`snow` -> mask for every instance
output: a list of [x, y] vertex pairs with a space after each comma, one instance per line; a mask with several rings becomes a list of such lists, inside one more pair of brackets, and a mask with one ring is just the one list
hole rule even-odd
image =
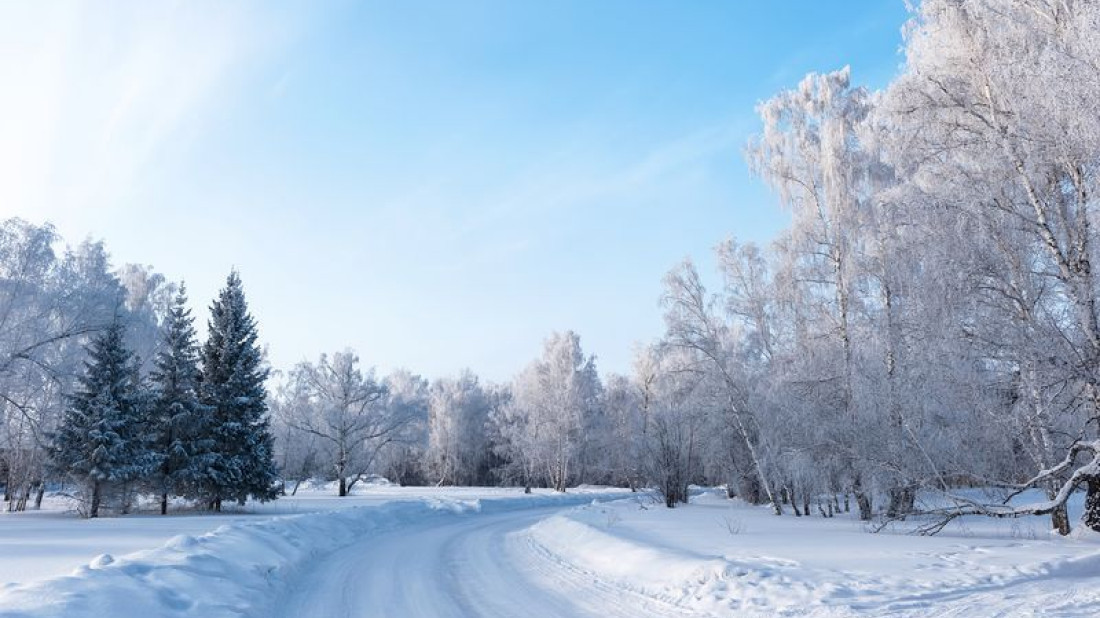
[[[614, 490], [586, 490], [562, 494], [540, 491], [528, 496], [518, 489], [451, 488], [410, 490], [389, 486], [375, 486], [343, 499], [308, 491], [300, 498], [286, 498], [270, 504], [250, 506], [249, 512], [229, 515], [178, 517], [141, 516], [83, 521], [48, 512], [9, 515], [6, 520], [24, 524], [23, 530], [48, 546], [29, 546], [17, 553], [14, 562], [34, 567], [37, 574], [55, 571], [78, 553], [87, 553], [86, 563], [66, 575], [23, 584], [9, 583], [0, 594], [0, 607], [4, 616], [209, 616], [270, 615], [273, 610], [263, 602], [273, 599], [281, 581], [293, 578], [310, 559], [326, 555], [363, 538], [398, 529], [411, 523], [422, 524], [465, 514], [493, 513], [551, 505], [569, 505], [623, 492]], [[128, 553], [139, 543], [154, 540], [164, 542], [160, 547]], [[55, 547], [75, 546], [79, 549], [59, 551]]]
[[766, 508], [751, 506], [708, 492], [693, 499], [692, 505], [672, 510], [632, 501], [593, 505], [548, 517], [524, 532], [525, 541], [562, 564], [610, 586], [655, 598], [702, 615], [726, 616], [761, 615], [929, 615], [1023, 615], [1046, 612], [1069, 616], [1092, 616], [1100, 605], [1100, 541], [1088, 532], [1066, 539], [1050, 536], [1044, 517], [1013, 521], [968, 518], [935, 537], [909, 535], [898, 529], [873, 535], [854, 517], [819, 518], [776, 517]]
[[64, 575], [100, 554], [107, 553], [118, 556], [159, 546], [178, 534], [202, 535], [227, 524], [254, 521], [277, 515], [301, 514], [357, 506], [379, 505], [392, 500], [432, 497], [461, 500], [487, 499], [517, 495], [522, 490], [495, 488], [438, 487], [409, 488], [392, 485], [383, 479], [369, 484], [357, 484], [351, 496], [337, 499], [333, 484], [303, 486], [296, 496], [287, 496], [265, 504], [249, 504], [243, 508], [228, 504], [222, 514], [172, 511], [167, 518], [156, 514], [152, 504], [146, 512], [122, 517], [107, 517], [89, 520], [77, 518], [69, 501], [55, 496], [47, 496], [42, 510], [13, 513], [0, 511], [0, 542], [5, 558], [0, 564], [0, 582], [9, 587], [16, 583], [31, 583], [45, 578]]
[[[8, 514], [0, 528], [9, 560], [2, 567], [9, 582], [21, 573], [24, 584], [8, 584], [0, 594], [0, 614], [7, 616], [461, 616], [514, 616], [520, 606], [525, 616], [825, 616], [1024, 615], [1093, 616], [1100, 608], [1100, 535], [1079, 531], [1067, 539], [1048, 533], [1046, 517], [1009, 520], [963, 517], [935, 537], [906, 535], [910, 522], [874, 535], [851, 514], [835, 518], [774, 516], [769, 509], [727, 499], [718, 491], [698, 491], [689, 505], [668, 510], [648, 496], [594, 487], [561, 493], [482, 488], [406, 488], [370, 484], [346, 499], [332, 497], [330, 488], [306, 488], [296, 497], [217, 516], [131, 516], [87, 522], [59, 512]], [[1070, 503], [1079, 514], [1080, 497]]]

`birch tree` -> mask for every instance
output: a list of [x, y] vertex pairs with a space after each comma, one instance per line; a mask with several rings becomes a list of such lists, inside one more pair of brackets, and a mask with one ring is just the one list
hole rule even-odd
[[371, 468], [380, 449], [394, 438], [407, 421], [404, 416], [391, 414], [384, 404], [385, 388], [375, 379], [373, 369], [364, 374], [358, 367], [359, 359], [354, 352], [347, 350], [330, 356], [322, 354], [317, 363], [301, 362], [292, 373], [291, 380], [299, 384], [305, 394], [306, 400], [291, 410], [295, 415], [288, 421], [292, 426], [321, 440], [327, 448], [332, 474], [338, 483], [337, 496], [346, 496]]
[[[1076, 416], [1080, 440], [1088, 440], [1097, 420], [1097, 364], [1100, 348], [1096, 300], [1094, 222], [1097, 156], [1100, 151], [1100, 111], [1095, 93], [1100, 90], [1100, 35], [1095, 27], [1100, 11], [1095, 3], [991, 0], [926, 0], [908, 28], [906, 71], [889, 88], [887, 99], [895, 135], [894, 160], [907, 177], [936, 200], [967, 211], [1002, 248], [1003, 259], [1021, 266], [1011, 276], [992, 279], [1006, 306], [1015, 310], [1017, 328], [1053, 327], [1052, 338], [1040, 338], [1044, 351], [1031, 355], [1021, 340], [1013, 362], [1021, 376], [1019, 385], [1037, 384], [1037, 359], [1056, 353], [1055, 363], [1043, 363], [1061, 375], [1056, 379], [1078, 392], [1071, 406], [1050, 405], [1046, 395], [1023, 386], [1039, 431], [1052, 427], [1049, 414]], [[1085, 524], [1100, 530], [1100, 477], [1089, 473], [1072, 475], [1065, 482], [1083, 483], [1088, 491]], [[1053, 454], [1086, 442], [1044, 446], [1041, 436], [1036, 445], [1048, 451], [1036, 458], [1049, 463]], [[1041, 477], [1055, 497], [1063, 495], [1055, 474]]]
[[490, 401], [474, 374], [468, 370], [459, 374], [457, 378], [437, 380], [431, 387], [429, 399], [429, 442], [426, 454], [427, 465], [438, 485], [457, 484], [473, 484], [482, 478], [481, 469], [487, 464], [486, 455], [488, 446], [486, 425], [489, 419]]
[[723, 385], [723, 417], [747, 455], [765, 498], [771, 505], [776, 515], [782, 514], [782, 508], [773, 489], [764, 454], [761, 449], [762, 438], [756, 417], [747, 405], [748, 401], [744, 372], [739, 369], [733, 350], [735, 335], [731, 328], [716, 312], [717, 300], [708, 294], [693, 264], [687, 261], [666, 276], [662, 301], [665, 308], [666, 334], [664, 340], [665, 345], [682, 350], [691, 355], [698, 370], [712, 372]]
[[495, 415], [499, 433], [506, 442], [503, 453], [519, 463], [527, 486], [540, 477], [557, 491], [565, 491], [568, 484], [578, 478], [578, 469], [583, 463], [589, 445], [586, 431], [596, 416], [602, 387], [596, 369], [594, 357], [583, 355], [578, 334], [571, 331], [554, 333], [545, 341], [542, 355], [517, 376], [513, 383], [512, 398], [507, 410]]
[[[792, 277], [819, 306], [837, 350], [836, 380], [821, 380], [822, 388], [836, 388], [837, 416], [854, 425], [857, 415], [854, 387], [856, 366], [853, 319], [856, 263], [858, 247], [856, 236], [864, 203], [867, 165], [856, 137], [857, 128], [870, 111], [870, 95], [866, 90], [852, 86], [849, 68], [826, 74], [809, 74], [795, 89], [778, 94], [757, 108], [764, 124], [762, 134], [749, 143], [748, 156], [751, 168], [778, 192], [781, 201], [793, 214], [789, 246], [799, 257], [790, 263], [799, 270]], [[868, 519], [872, 516], [871, 492], [864, 488], [858, 458], [861, 445], [845, 444], [840, 449], [851, 455], [851, 488], [857, 496], [861, 518]]]

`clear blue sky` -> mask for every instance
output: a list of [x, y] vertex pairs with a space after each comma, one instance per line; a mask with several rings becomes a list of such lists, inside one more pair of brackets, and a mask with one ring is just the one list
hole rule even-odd
[[812, 72], [851, 65], [855, 81], [880, 87], [897, 71], [905, 9], [903, 0], [817, 1], [438, 1], [238, 3], [209, 2], [29, 3], [0, 2], [0, 213], [53, 222], [70, 239], [104, 237], [117, 262], [147, 262], [174, 279], [187, 279], [199, 315], [232, 266], [239, 268], [274, 364], [280, 367], [349, 345], [383, 371], [400, 366], [434, 377], [470, 367], [490, 379], [505, 380], [538, 353], [541, 340], [552, 330], [575, 329], [604, 372], [628, 370], [633, 344], [660, 336], [660, 277], [689, 254], [708, 268], [711, 248], [727, 235], [766, 243], [786, 222], [773, 197], [747, 173], [741, 147], [757, 126], [754, 104]]

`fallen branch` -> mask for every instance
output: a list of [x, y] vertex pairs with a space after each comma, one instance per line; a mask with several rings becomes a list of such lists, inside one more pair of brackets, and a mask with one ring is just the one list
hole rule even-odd
[[[1081, 484], [1091, 479], [1100, 477], [1100, 440], [1083, 442], [1074, 442], [1063, 461], [1052, 467], [1041, 471], [1025, 483], [1012, 486], [1015, 490], [999, 503], [985, 503], [944, 491], [943, 496], [955, 503], [951, 506], [906, 513], [906, 517], [921, 516], [936, 518], [934, 522], [914, 529], [912, 533], [922, 535], [933, 535], [939, 532], [952, 521], [962, 516], [975, 515], [996, 518], [1014, 518], [1049, 514], [1064, 506], [1075, 489]], [[1075, 460], [1084, 452], [1092, 453], [1092, 458], [1089, 462], [1075, 469], [1053, 498], [1045, 501], [1016, 506], [1008, 504], [1013, 498], [1045, 481], [1058, 476], [1073, 468]], [[877, 533], [902, 517], [885, 518], [873, 531]]]

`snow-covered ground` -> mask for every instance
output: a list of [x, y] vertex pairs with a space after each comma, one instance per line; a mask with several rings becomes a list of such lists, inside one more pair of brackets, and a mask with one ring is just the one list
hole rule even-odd
[[310, 488], [296, 497], [221, 516], [137, 516], [85, 521], [55, 512], [17, 514], [0, 517], [0, 540], [8, 560], [2, 565], [8, 585], [0, 594], [0, 615], [39, 616], [517, 616], [741, 616], [750, 615], [895, 616], [1092, 616], [1100, 614], [1100, 537], [1084, 532], [1063, 539], [1049, 534], [1045, 518], [1005, 521], [967, 518], [934, 537], [911, 536], [901, 528], [873, 535], [851, 516], [801, 518], [772, 516], [768, 509], [726, 499], [718, 492], [700, 492], [690, 505], [670, 510], [643, 496], [592, 488], [561, 496], [541, 491], [530, 497], [515, 489], [367, 487], [343, 500]]
[[471, 499], [515, 496], [523, 492], [514, 489], [434, 487], [407, 488], [385, 484], [357, 485], [351, 497], [337, 498], [332, 487], [304, 487], [294, 496], [288, 496], [267, 504], [249, 504], [243, 508], [228, 505], [224, 514], [172, 512], [167, 518], [151, 512], [119, 517], [107, 517], [90, 520], [77, 518], [69, 501], [47, 496], [43, 510], [18, 513], [0, 512], [0, 552], [5, 557], [0, 562], [0, 582], [9, 587], [15, 583], [31, 583], [45, 578], [64, 575], [102, 554], [121, 555], [157, 547], [180, 534], [196, 536], [210, 532], [226, 524], [267, 519], [275, 515], [292, 515], [358, 506], [376, 505], [397, 499], [412, 499], [425, 496], [455, 499]]
[[[542, 489], [526, 496], [521, 489], [477, 488], [405, 488], [372, 485], [347, 498], [336, 498], [329, 492], [308, 491], [265, 505], [251, 505], [241, 513], [215, 516], [131, 516], [87, 521], [54, 511], [8, 514], [5, 521], [24, 526], [24, 535], [4, 540], [17, 545], [33, 534], [38, 536], [18, 553], [24, 565], [38, 574], [38, 581], [17, 577], [0, 591], [0, 616], [116, 617], [191, 616], [271, 616], [281, 604], [276, 602], [282, 590], [301, 588], [294, 583], [338, 551], [359, 542], [405, 535], [409, 529], [429, 527], [452, 520], [540, 510], [547, 515], [563, 507], [625, 495], [625, 491], [602, 488], [578, 489], [564, 495]], [[147, 540], [146, 549], [119, 556]], [[77, 546], [72, 552], [59, 548]], [[360, 558], [369, 561], [369, 552]]]
[[583, 576], [705, 615], [724, 616], [764, 615], [1061, 616], [1094, 616], [1100, 614], [1100, 538], [1085, 531], [1065, 539], [1047, 533], [1047, 519], [1010, 520], [968, 519], [951, 526], [936, 537], [906, 535], [904, 526], [874, 535], [853, 517], [819, 518], [774, 517], [768, 509], [728, 500], [714, 491], [694, 497], [692, 505], [672, 510], [630, 501], [585, 506], [543, 520], [517, 535], [536, 552]]

